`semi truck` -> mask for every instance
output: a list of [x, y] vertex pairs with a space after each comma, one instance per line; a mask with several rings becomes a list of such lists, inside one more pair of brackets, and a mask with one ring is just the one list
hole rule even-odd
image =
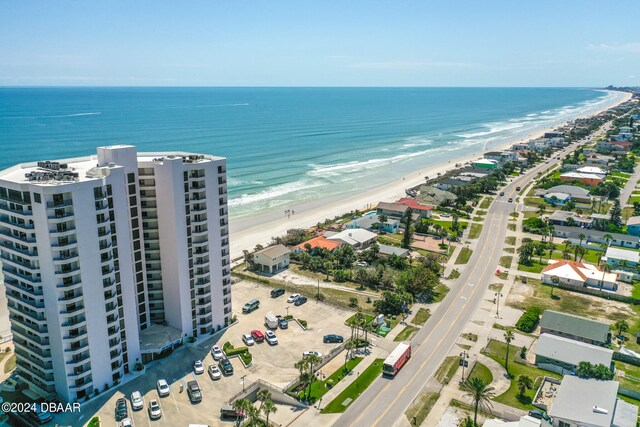
[[395, 377], [400, 370], [409, 359], [411, 356], [411, 345], [408, 343], [400, 343], [391, 353], [385, 360], [383, 364], [383, 375]]

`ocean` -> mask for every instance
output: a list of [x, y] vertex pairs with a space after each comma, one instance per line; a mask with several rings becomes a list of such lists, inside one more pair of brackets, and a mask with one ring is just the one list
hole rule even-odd
[[603, 108], [621, 97], [620, 93], [577, 88], [0, 88], [0, 170], [21, 162], [66, 158], [95, 154], [95, 147], [116, 144], [133, 144], [141, 151], [190, 151], [227, 157], [230, 216], [236, 218], [351, 191], [369, 189], [423, 168], [442, 163], [470, 153], [479, 154], [508, 140], [523, 139], [533, 132]]

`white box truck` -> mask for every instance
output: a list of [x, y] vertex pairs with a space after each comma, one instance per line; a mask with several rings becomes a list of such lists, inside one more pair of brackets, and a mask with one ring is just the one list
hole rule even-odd
[[265, 326], [268, 328], [273, 329], [277, 329], [278, 325], [278, 319], [272, 312], [268, 312], [265, 316]]

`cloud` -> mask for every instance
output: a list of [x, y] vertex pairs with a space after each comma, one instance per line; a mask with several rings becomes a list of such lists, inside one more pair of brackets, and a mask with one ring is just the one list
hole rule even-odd
[[468, 69], [481, 67], [479, 64], [460, 62], [434, 61], [375, 61], [371, 62], [363, 62], [353, 63], [348, 65], [349, 68], [380, 70], [422, 70], [455, 68], [460, 69]]
[[632, 43], [614, 44], [608, 44], [604, 43], [596, 44], [591, 44], [587, 45], [587, 49], [596, 50], [615, 52], [640, 53], [640, 42], [630, 42]]

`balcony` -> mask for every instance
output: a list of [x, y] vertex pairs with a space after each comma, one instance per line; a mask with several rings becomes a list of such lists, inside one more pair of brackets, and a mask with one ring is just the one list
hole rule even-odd
[[4, 271], [5, 278], [6, 277], [13, 277], [20, 280], [25, 281], [30, 283], [28, 284], [38, 284], [38, 286], [41, 282], [41, 278], [37, 275], [25, 274], [18, 273], [17, 271], [13, 271], [6, 268], [6, 265]]
[[87, 332], [86, 328], [77, 328], [75, 329], [69, 330], [68, 333], [62, 337], [66, 340], [75, 340], [79, 339], [86, 338], [87, 334]]
[[87, 350], [89, 344], [87, 340], [86, 340], [80, 344], [76, 345], [72, 345], [64, 348], [64, 352], [67, 353], [73, 354], [78, 352]]
[[74, 237], [63, 237], [52, 241], [50, 244], [52, 248], [66, 248], [71, 247], [77, 244], [77, 239]]
[[17, 291], [25, 293], [32, 296], [42, 296], [43, 292], [42, 288], [37, 289], [34, 287], [22, 285], [19, 281], [11, 278], [5, 277], [4, 283], [8, 291]]
[[80, 354], [73, 357], [65, 362], [68, 365], [76, 365], [81, 363], [87, 360], [89, 360], [90, 356], [89, 352], [85, 352], [87, 353]]
[[18, 235], [13, 234], [10, 230], [4, 229], [0, 229], [0, 235], [2, 235], [8, 238], [21, 243], [35, 243], [36, 241], [35, 237], [28, 236], [26, 233], [22, 233]]
[[0, 222], [12, 227], [16, 227], [27, 230], [33, 230], [34, 228], [34, 224], [30, 224], [25, 222], [16, 222], [12, 221], [10, 216], [6, 215], [0, 215]]
[[47, 217], [50, 221], [51, 222], [56, 222], [56, 220], [63, 220], [74, 216], [74, 211], [71, 209], [67, 210], [63, 209], [55, 209], [57, 210], [52, 213], [48, 213]]
[[64, 199], [66, 200], [56, 201], [50, 201], [46, 203], [47, 210], [48, 209], [55, 208], [59, 208], [67, 206], [71, 206], [74, 204], [73, 203], [72, 199]]
[[30, 341], [42, 348], [50, 346], [50, 342], [47, 337], [43, 336], [28, 334], [26, 330], [22, 327], [14, 324], [11, 330], [14, 335], [14, 339], [17, 337], [27, 341]]
[[61, 289], [63, 289], [69, 291], [74, 290], [81, 285], [82, 281], [79, 275], [77, 276], [65, 279], [71, 279], [65, 281], [64, 279], [56, 285], [56, 288]]
[[[19, 325], [25, 328], [30, 330], [38, 335], [47, 334], [47, 329], [46, 325], [40, 325], [36, 323], [28, 322], [24, 317], [22, 312], [18, 312], [16, 313], [10, 313], [10, 318], [11, 322]], [[9, 308], [11, 312], [11, 307], [9, 307]]]
[[18, 260], [16, 256], [10, 256], [7, 252], [2, 251], [0, 258], [5, 263], [13, 264], [19, 268], [36, 271], [40, 269], [34, 266], [33, 266], [31, 261], [27, 260]]
[[23, 298], [20, 294], [10, 290], [7, 294], [7, 298], [11, 299], [17, 302], [28, 305], [35, 310], [44, 309], [44, 302], [34, 299]]
[[20, 209], [12, 208], [8, 203], [0, 202], [0, 211], [3, 211], [8, 212], [14, 214], [25, 216], [31, 216], [33, 212], [31, 211], [33, 210], [24, 209]]
[[51, 235], [56, 237], [60, 237], [74, 233], [76, 229], [74, 225], [68, 225], [65, 227], [58, 227], [50, 229], [49, 231]]
[[[15, 353], [16, 355], [32, 364], [36, 365], [44, 371], [48, 371], [52, 372], [52, 363], [49, 361], [44, 361], [39, 357], [30, 352], [26, 351], [22, 346], [15, 347]], [[47, 374], [43, 372], [45, 375]]]
[[59, 276], [68, 275], [79, 271], [80, 269], [79, 263], [70, 267], [66, 268], [61, 268], [54, 270], [55, 275]]
[[63, 327], [78, 327], [86, 322], [86, 318], [82, 315], [83, 316], [76, 316], [71, 318], [67, 318], [67, 320], [60, 325]]
[[60, 310], [59, 314], [69, 314], [76, 313], [82, 310], [84, 310], [84, 305], [80, 304], [73, 304], [75, 305], [68, 306]]
[[4, 249], [5, 249], [21, 255], [21, 256], [34, 257], [38, 256], [37, 249], [38, 248], [28, 249], [18, 248], [13, 242], [5, 241], [1, 243]]
[[58, 254], [53, 257], [53, 261], [56, 262], [71, 262], [77, 260], [79, 254], [76, 252], [65, 253], [61, 250]]
[[71, 295], [65, 295], [58, 297], [58, 301], [64, 302], [67, 304], [71, 304], [78, 303], [82, 302], [83, 298], [83, 294], [80, 292], [76, 292], [78, 293], [74, 293]]

